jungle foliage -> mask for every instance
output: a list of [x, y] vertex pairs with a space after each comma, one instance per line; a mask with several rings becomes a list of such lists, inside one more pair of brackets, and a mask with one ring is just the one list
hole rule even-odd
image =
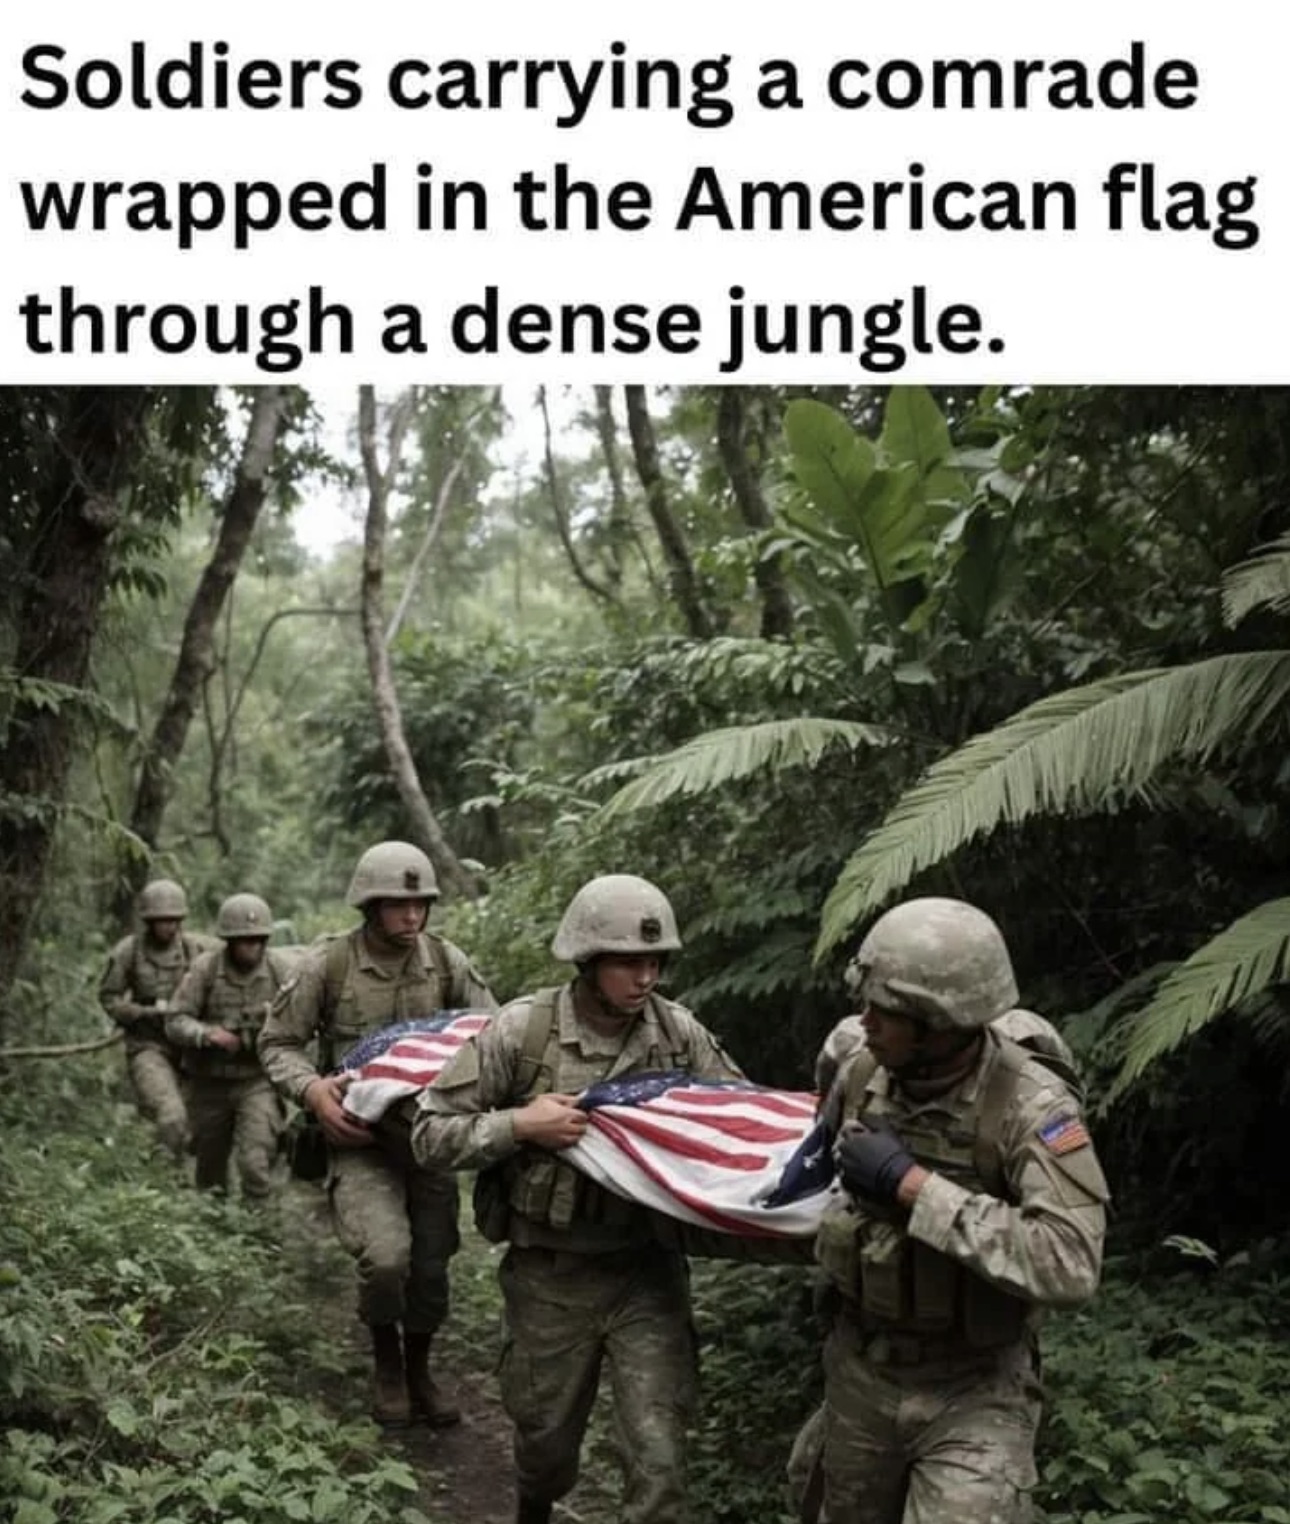
[[[506, 997], [564, 976], [546, 949], [564, 903], [593, 872], [639, 871], [672, 896], [687, 941], [668, 978], [758, 1080], [803, 1086], [821, 1039], [847, 1007], [841, 966], [867, 920], [901, 894], [950, 892], [981, 904], [1005, 927], [1026, 1004], [1056, 1019], [1085, 1064], [1098, 1145], [1117, 1197], [1112, 1287], [1086, 1314], [1054, 1320], [1048, 1346], [1056, 1396], [1045, 1438], [1047, 1505], [1061, 1524], [1161, 1518], [1285, 1524], [1284, 1459], [1262, 1395], [1286, 1380], [1266, 1342], [1281, 1335], [1289, 1181], [1281, 1164], [1290, 1041], [1290, 392], [1266, 388], [1032, 388], [927, 391], [704, 389], [542, 398], [547, 426], [540, 448], [496, 470], [503, 419], [497, 394], [427, 389], [412, 399], [384, 545], [390, 667], [420, 783], [439, 823], [488, 892], [444, 906], [443, 922]], [[130, 830], [131, 806], [232, 485], [251, 399], [159, 390], [114, 394], [74, 389], [0, 395], [0, 866], [9, 907], [0, 970], [0, 1047], [95, 1037], [94, 968], [117, 928], [111, 908], [140, 865], [184, 880], [201, 930], [230, 891], [263, 893], [293, 942], [349, 921], [341, 901], [354, 856], [373, 840], [410, 831], [375, 720], [359, 631], [361, 532], [324, 558], [298, 539], [315, 495], [358, 480], [357, 457], [297, 398], [266, 501], [216, 621], [155, 842]], [[216, 1485], [165, 1449], [172, 1347], [263, 1428], [329, 1444], [305, 1411], [284, 1418], [260, 1296], [208, 1237], [220, 1224], [187, 1201], [165, 1247], [156, 1180], [127, 1121], [70, 1103], [61, 1081], [27, 1087], [46, 1118], [15, 1199], [0, 1325], [26, 1384], [3, 1398], [19, 1424], [23, 1477], [141, 1469], [141, 1443], [175, 1486]], [[698, 1280], [711, 1387], [696, 1469], [713, 1520], [748, 1519], [808, 1398], [817, 1337], [803, 1296], [756, 1272], [705, 1268]], [[202, 1329], [217, 1301], [146, 1309], [127, 1283], [141, 1257], [111, 1236], [122, 1215], [137, 1221], [159, 1284], [231, 1285], [254, 1348], [231, 1375]], [[360, 1475], [393, 1507], [401, 1482], [350, 1440], [318, 1462], [341, 1490]], [[56, 651], [32, 616], [68, 585], [80, 621]], [[29, 1524], [82, 1516], [31, 1481]], [[275, 1285], [252, 1223], [235, 1224], [247, 1263]], [[1209, 1245], [1214, 1262], [1180, 1264], [1166, 1240]], [[93, 1248], [96, 1271], [71, 1281], [59, 1269]], [[60, 1226], [34, 1225], [40, 1199], [59, 1203]], [[111, 1374], [117, 1359], [146, 1373], [137, 1384]], [[75, 1333], [57, 1343], [45, 1300]], [[79, 440], [75, 471], [58, 441]]]

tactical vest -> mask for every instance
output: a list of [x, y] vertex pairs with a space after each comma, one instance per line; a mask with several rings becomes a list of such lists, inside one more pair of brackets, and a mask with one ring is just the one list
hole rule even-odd
[[[597, 1241], [655, 1240], [647, 1210], [606, 1190], [550, 1150], [524, 1145], [510, 1157], [477, 1173], [473, 1201], [476, 1227], [492, 1243], [509, 1239], [521, 1245], [563, 1243], [566, 1248], [594, 1248]], [[560, 1035], [557, 1009], [558, 987], [539, 991], [533, 998], [519, 1057], [511, 1105], [520, 1106], [557, 1088], [560, 1054]], [[686, 1035], [678, 1030], [666, 1001], [652, 994], [648, 1005], [659, 1035], [640, 1068], [650, 1070], [690, 1070], [693, 1061]]]
[[[817, 1239], [815, 1256], [864, 1324], [893, 1333], [941, 1339], [976, 1349], [1006, 1345], [1023, 1337], [1030, 1303], [995, 1287], [947, 1255], [908, 1236], [902, 1211], [854, 1200], [842, 1192], [826, 1211]], [[1034, 1054], [998, 1034], [987, 1034], [994, 1060], [977, 1097], [973, 1114], [952, 1125], [901, 1115], [898, 1130], [907, 1149], [921, 1165], [972, 1192], [1013, 1200], [1001, 1166], [1001, 1130], [1017, 1096], [1020, 1076]], [[870, 1055], [861, 1054], [844, 1075], [843, 1117], [879, 1118], [896, 1110], [887, 1099], [868, 1090], [876, 1065]]]
[[[182, 932], [175, 938], [181, 956], [174, 965], [159, 965], [145, 955], [143, 934], [137, 933], [132, 936], [129, 993], [137, 1004], [155, 1005], [157, 1001], [170, 999], [203, 949], [199, 943], [187, 933]], [[126, 1051], [149, 1045], [171, 1048], [164, 1031], [164, 1017], [157, 1013], [142, 1019], [136, 1019], [126, 1031]]]
[[357, 987], [358, 961], [354, 953], [355, 932], [327, 938], [324, 969], [324, 995], [319, 1026], [319, 1070], [327, 1074], [334, 1066], [336, 1056], [371, 1032], [396, 1022], [432, 1016], [453, 1004], [453, 970], [443, 940], [431, 933], [421, 933], [430, 960], [430, 972], [424, 975], [419, 961], [408, 959], [404, 969], [394, 980], [365, 980], [361, 993]]
[[184, 1071], [194, 1077], [229, 1080], [253, 1078], [262, 1072], [256, 1050], [256, 1039], [274, 998], [291, 971], [276, 949], [266, 949], [262, 962], [242, 981], [229, 977], [224, 953], [216, 953], [214, 972], [199, 1014], [201, 1021], [238, 1033], [242, 1045], [237, 1053], [229, 1053], [215, 1046], [181, 1049], [181, 1060]]

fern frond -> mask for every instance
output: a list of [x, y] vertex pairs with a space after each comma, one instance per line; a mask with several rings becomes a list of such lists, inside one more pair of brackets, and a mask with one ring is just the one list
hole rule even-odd
[[1290, 651], [1229, 654], [1181, 667], [1122, 674], [1046, 697], [935, 763], [846, 863], [825, 905], [816, 955], [822, 955], [915, 875], [1001, 823], [1017, 823], [1042, 813], [1083, 812], [1108, 808], [1143, 791], [1157, 772], [1173, 760], [1202, 760], [1290, 712]]
[[1222, 577], [1222, 601], [1224, 618], [1229, 627], [1235, 626], [1251, 611], [1260, 607], [1267, 607], [1279, 613], [1290, 613], [1290, 532], [1259, 548], [1251, 558], [1228, 569]]
[[840, 745], [853, 752], [861, 746], [886, 746], [894, 737], [882, 727], [836, 719], [805, 717], [715, 730], [692, 739], [671, 753], [654, 760], [648, 771], [620, 790], [601, 808], [604, 819], [661, 803], [674, 797], [700, 794], [761, 771], [779, 771], [792, 766], [814, 766], [826, 750]]
[[1161, 985], [1153, 1000], [1133, 1021], [1121, 1068], [1106, 1097], [1109, 1104], [1162, 1055], [1174, 1049], [1215, 1017], [1275, 984], [1290, 981], [1290, 897], [1269, 901], [1234, 922], [1177, 967]]

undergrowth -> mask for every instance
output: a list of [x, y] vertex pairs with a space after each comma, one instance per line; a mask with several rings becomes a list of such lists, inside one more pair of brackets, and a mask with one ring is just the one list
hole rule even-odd
[[[317, 1193], [289, 1191], [263, 1216], [186, 1188], [113, 1089], [110, 1057], [78, 1060], [74, 1073], [0, 1086], [0, 1426], [0, 1519], [7, 1524], [438, 1524], [417, 1507], [417, 1476], [366, 1420], [345, 1331], [332, 1325], [353, 1273], [317, 1212]], [[1047, 1413], [1040, 1437], [1040, 1518], [1054, 1524], [1290, 1524], [1290, 1437], [1283, 1419], [1290, 1388], [1290, 1243], [1268, 1241], [1218, 1267], [1201, 1256], [1110, 1265], [1102, 1292], [1086, 1310], [1053, 1318], [1043, 1332]], [[783, 1466], [796, 1429], [818, 1399], [820, 1329], [811, 1310], [809, 1271], [696, 1261], [692, 1278], [703, 1367], [703, 1405], [690, 1450], [691, 1497], [695, 1524], [786, 1524]], [[487, 1373], [497, 1356], [497, 1251], [469, 1231], [454, 1267], [454, 1313], [443, 1338], [449, 1367]], [[586, 1448], [583, 1479], [570, 1503], [584, 1524], [614, 1524], [619, 1515], [607, 1401], [601, 1401]]]

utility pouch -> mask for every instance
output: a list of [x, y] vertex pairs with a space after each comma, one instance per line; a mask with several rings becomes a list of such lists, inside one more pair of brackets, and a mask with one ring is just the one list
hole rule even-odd
[[849, 1200], [838, 1200], [829, 1206], [822, 1217], [815, 1240], [815, 1258], [834, 1286], [847, 1298], [857, 1300], [861, 1293], [861, 1264], [859, 1246], [860, 1216]]
[[510, 1215], [508, 1182], [501, 1165], [495, 1165], [480, 1170], [476, 1176], [473, 1190], [472, 1203], [475, 1226], [485, 1240], [492, 1243], [505, 1242], [509, 1237]]
[[325, 1179], [329, 1169], [328, 1144], [320, 1122], [310, 1111], [300, 1110], [290, 1119], [283, 1133], [283, 1145], [291, 1174], [295, 1179], [317, 1183]]

